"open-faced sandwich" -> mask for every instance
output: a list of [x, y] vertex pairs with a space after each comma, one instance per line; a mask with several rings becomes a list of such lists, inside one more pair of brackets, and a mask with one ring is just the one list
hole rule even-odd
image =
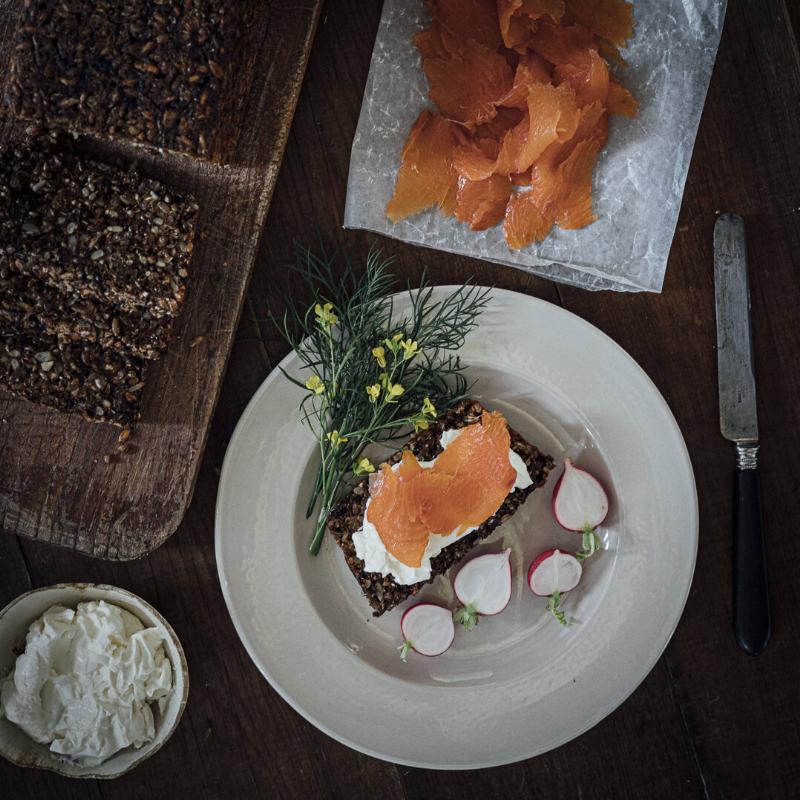
[[333, 508], [327, 525], [342, 549], [348, 565], [377, 617], [396, 606], [457, 563], [519, 509], [534, 489], [545, 483], [554, 461], [510, 428], [501, 413], [487, 410], [476, 400], [464, 399], [424, 430], [412, 436], [403, 450], [397, 452]]

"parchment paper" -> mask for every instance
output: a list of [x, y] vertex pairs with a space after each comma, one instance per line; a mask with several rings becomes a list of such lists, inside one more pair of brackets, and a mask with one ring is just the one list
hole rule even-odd
[[505, 264], [555, 280], [585, 288], [660, 292], [697, 129], [716, 54], [725, 13], [726, 0], [634, 0], [635, 32], [630, 48], [623, 52], [629, 68], [615, 71], [640, 102], [639, 118], [612, 117], [609, 139], [595, 169], [594, 190], [596, 222], [579, 232], [555, 229], [545, 241], [516, 253], [505, 245], [501, 226], [482, 232], [469, 231], [468, 226], [431, 209], [394, 225], [385, 217], [385, 207], [392, 194], [403, 142], [422, 108], [433, 105], [427, 99], [428, 85], [411, 37], [430, 23], [424, 0], [385, 0], [351, 157], [344, 225], [350, 228], [362, 228], [421, 245]]

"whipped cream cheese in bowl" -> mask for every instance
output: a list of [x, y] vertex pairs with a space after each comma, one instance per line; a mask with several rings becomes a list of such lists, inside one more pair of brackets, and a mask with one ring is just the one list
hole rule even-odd
[[50, 769], [68, 777], [113, 778], [125, 773], [159, 749], [176, 729], [188, 697], [188, 672], [183, 649], [173, 629], [153, 607], [129, 591], [100, 584], [60, 584], [23, 593], [0, 612], [0, 755], [19, 765]]

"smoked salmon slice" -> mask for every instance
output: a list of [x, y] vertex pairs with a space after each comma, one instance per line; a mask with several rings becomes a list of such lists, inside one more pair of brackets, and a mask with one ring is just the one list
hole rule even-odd
[[509, 460], [510, 436], [505, 418], [497, 412], [483, 412], [481, 422], [460, 429], [459, 434], [435, 460], [431, 468], [423, 468], [409, 452], [405, 451], [396, 472], [386, 464], [370, 483], [370, 500], [366, 518], [376, 529], [386, 549], [396, 558], [410, 567], [419, 567], [430, 536], [460, 533], [471, 527], [478, 527], [497, 511], [514, 486], [516, 473]]
[[513, 72], [503, 55], [469, 38], [457, 52], [448, 58], [425, 57], [421, 63], [429, 82], [429, 97], [436, 105], [443, 117], [468, 126], [472, 126], [492, 119], [501, 100], [513, 86]]
[[424, 110], [415, 123], [403, 148], [394, 194], [387, 206], [386, 214], [393, 223], [436, 204], [447, 215], [451, 215], [455, 207], [458, 177], [452, 162], [455, 141], [451, 123], [428, 110]]
[[565, 10], [565, 0], [497, 0], [497, 10], [501, 34], [506, 47], [515, 48], [527, 42], [536, 20], [546, 15], [554, 22], [559, 22]]
[[476, 231], [486, 229], [494, 226], [503, 220], [508, 199], [511, 192], [511, 183], [508, 177], [500, 175], [493, 175], [481, 181], [473, 181], [463, 176], [459, 178], [459, 185], [456, 202], [455, 217], [460, 221], [468, 223], [471, 229]]
[[461, 43], [471, 39], [492, 50], [496, 49], [502, 44], [495, 0], [429, 0], [428, 6], [435, 25], [442, 33], [442, 39], [449, 52], [458, 54]]
[[567, 16], [596, 34], [600, 51], [604, 58], [624, 67], [626, 63], [618, 51], [633, 36], [633, 8], [631, 3], [624, 0], [567, 0]]
[[[474, 133], [478, 139], [488, 139], [493, 140], [497, 144], [506, 132], [517, 125], [523, 119], [523, 111], [527, 109], [527, 105], [523, 104], [521, 108], [515, 108], [503, 106], [497, 108], [497, 113], [495, 117], [489, 121], [476, 127]], [[500, 146], [495, 148], [495, 156]], [[527, 87], [526, 89], [526, 99], [527, 97]]]
[[584, 227], [597, 219], [592, 211], [592, 173], [601, 145], [600, 137], [591, 137], [575, 144], [566, 158], [557, 165], [544, 159], [532, 169], [531, 190], [512, 195], [505, 217], [504, 232], [510, 248], [518, 249], [544, 239], [555, 224], [564, 229], [574, 229]]
[[628, 66], [627, 62], [622, 56], [618, 48], [603, 39], [598, 39], [598, 51], [603, 57], [608, 62], [624, 68]]
[[559, 84], [566, 83], [574, 90], [578, 106], [583, 106], [598, 101], [605, 103], [608, 99], [610, 84], [608, 65], [596, 50], [590, 49], [587, 51], [588, 65], [563, 64], [556, 66], [553, 73], [553, 77]]
[[[451, 475], [457, 483], [461, 502], [461, 529], [480, 525], [498, 509], [513, 487], [516, 473], [509, 460], [510, 436], [505, 418], [500, 413], [484, 411], [480, 424], [473, 424], [462, 429], [458, 436], [436, 460], [432, 469], [433, 473]], [[437, 520], [429, 519], [433, 528], [442, 527]]]
[[570, 154], [559, 167], [557, 200], [554, 204], [555, 223], [563, 229], [575, 229], [585, 227], [597, 219], [592, 210], [592, 176], [600, 145], [598, 141], [591, 138], [578, 143]]
[[574, 92], [569, 85], [554, 86], [548, 83], [537, 83], [529, 86], [526, 112], [519, 123], [503, 134], [496, 158], [492, 159], [490, 148], [485, 139], [459, 146], [456, 150], [454, 164], [458, 172], [471, 180], [484, 180], [493, 174], [506, 176], [524, 172], [529, 169], [536, 159], [554, 142], [567, 140], [573, 136], [578, 122], [578, 111]]
[[407, 450], [402, 452], [401, 461], [398, 470], [399, 477], [403, 480], [411, 480], [423, 472], [423, 468], [411, 452]]
[[537, 54], [531, 53], [521, 57], [516, 68], [512, 87], [508, 94], [500, 101], [500, 106], [526, 110], [529, 88], [533, 83], [551, 83], [552, 67], [546, 60]]
[[[591, 138], [595, 139], [601, 147], [605, 145], [608, 134], [608, 113], [600, 100], [583, 107], [580, 111], [580, 118], [573, 139], [562, 147], [554, 163], [563, 160], [572, 151], [578, 142]], [[543, 162], [548, 161], [544, 157]]]
[[445, 48], [439, 28], [435, 26], [419, 32], [414, 36], [413, 41], [415, 46], [422, 58], [437, 58], [446, 59], [450, 55], [449, 51]]
[[440, 112], [425, 111], [415, 123], [403, 149], [394, 195], [386, 208], [393, 222], [435, 205], [476, 232], [502, 223], [508, 247], [518, 249], [543, 240], [555, 225], [565, 229], [580, 228], [595, 221], [592, 198], [592, 175], [599, 153], [608, 139], [609, 115], [637, 116], [638, 102], [609, 71], [609, 61], [625, 66], [619, 52], [633, 34], [632, 4], [626, 0], [427, 0], [433, 23], [414, 37], [429, 84], [429, 96]]
[[633, 8], [632, 3], [621, 0], [566, 0], [566, 7], [569, 17], [573, 20], [616, 47], [623, 47], [633, 34]]
[[623, 115], [629, 117], [635, 117], [638, 110], [638, 103], [628, 90], [616, 81], [612, 79], [609, 83], [609, 88], [607, 101], [608, 113]]
[[467, 140], [456, 147], [453, 156], [453, 165], [460, 176], [473, 181], [483, 181], [490, 177], [495, 171], [499, 150], [499, 141], [489, 138]]
[[403, 563], [412, 567], [419, 567], [429, 538], [429, 532], [425, 523], [418, 519], [410, 519], [409, 509], [413, 508], [413, 480], [404, 480], [388, 466], [384, 466], [375, 479], [370, 482], [372, 486], [368, 519], [374, 524], [387, 551]]
[[507, 494], [514, 481], [515, 472], [509, 461], [510, 436], [505, 418], [501, 413], [485, 411], [482, 415], [481, 422], [461, 429], [459, 434], [436, 460], [433, 469], [437, 472], [456, 475], [463, 473], [475, 474], [476, 469], [488, 483], [498, 482], [504, 486]]
[[462, 529], [464, 497], [466, 487], [454, 475], [438, 472], [431, 469], [426, 471], [414, 484], [414, 500], [416, 512], [430, 534], [445, 536]]
[[532, 51], [538, 54], [553, 65], [574, 64], [578, 66], [587, 64], [588, 50], [599, 48], [590, 30], [580, 25], [555, 25], [545, 20], [540, 22], [536, 29], [532, 33], [529, 45]]
[[567, 140], [573, 136], [577, 125], [578, 113], [574, 91], [567, 85], [556, 86], [537, 83], [530, 86], [527, 103], [528, 112], [520, 123], [504, 136], [495, 168], [496, 173], [507, 175], [523, 172], [530, 168], [536, 159], [554, 142]]

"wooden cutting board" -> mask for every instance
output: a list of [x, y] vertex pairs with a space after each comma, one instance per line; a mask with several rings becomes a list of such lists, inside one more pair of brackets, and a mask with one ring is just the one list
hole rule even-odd
[[[160, 546], [177, 528], [189, 504], [260, 237], [282, 156], [323, 0], [309, 0], [288, 4], [274, 0], [259, 0], [250, 6], [248, 32], [234, 58], [235, 85], [227, 87], [237, 94], [236, 112], [221, 120], [225, 144], [224, 164], [212, 164], [189, 158], [103, 142], [80, 140], [76, 149], [97, 157], [137, 163], [141, 172], [196, 197], [201, 207], [186, 299], [167, 354], [150, 370], [143, 397], [142, 418], [122, 452], [118, 440], [121, 428], [99, 424], [0, 394], [0, 530], [42, 540], [101, 558], [122, 560], [137, 558]], [[21, 0], [0, 0], [0, 61], [6, 74]], [[0, 145], [20, 135], [20, 124], [0, 117]]]

